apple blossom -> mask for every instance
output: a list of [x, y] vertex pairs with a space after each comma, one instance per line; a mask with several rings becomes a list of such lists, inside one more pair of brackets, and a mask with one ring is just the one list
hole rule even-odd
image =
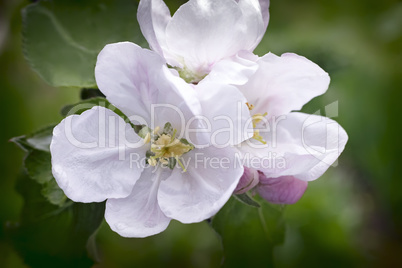
[[178, 69], [180, 76], [188, 82], [199, 82], [211, 71], [215, 63], [223, 59], [230, 58], [242, 51], [252, 52], [262, 38], [268, 25], [269, 15], [268, 10], [269, 0], [191, 0], [184, 4], [171, 16], [168, 8], [162, 0], [141, 0], [137, 15], [141, 30], [151, 48], [165, 58], [168, 64]]
[[[340, 125], [331, 119], [317, 115], [312, 115], [291, 111], [300, 110], [302, 106], [313, 98], [324, 93], [328, 87], [330, 79], [327, 73], [317, 65], [303, 57], [290, 53], [286, 53], [279, 57], [269, 52], [263, 57], [254, 59], [258, 69], [250, 78], [247, 83], [237, 86], [247, 99], [247, 104], [252, 115], [253, 138], [242, 143], [239, 148], [244, 158], [257, 158], [261, 159], [260, 163], [248, 167], [258, 170], [259, 176], [256, 191], [265, 199], [274, 203], [294, 203], [302, 196], [307, 186], [307, 182], [317, 179], [334, 163], [344, 148], [348, 138], [346, 133]], [[274, 159], [282, 159], [283, 165], [269, 166], [263, 163]], [[245, 174], [242, 178], [244, 184], [256, 180], [254, 175]]]
[[[100, 202], [106, 200], [105, 218], [112, 230], [126, 237], [143, 237], [156, 234], [166, 229], [171, 219], [175, 219], [184, 223], [198, 222], [211, 217], [221, 208], [230, 197], [243, 173], [243, 167], [232, 164], [213, 168], [205, 161], [212, 157], [219, 159], [224, 158], [230, 163], [236, 163], [236, 150], [229, 147], [219, 149], [208, 144], [200, 146], [198, 142], [208, 140], [209, 135], [202, 132], [192, 136], [184, 122], [203, 114], [222, 113], [222, 107], [229, 111], [238, 102], [237, 95], [244, 103], [244, 98], [237, 89], [227, 85], [210, 84], [204, 83], [199, 92], [205, 87], [204, 99], [198, 96], [193, 87], [174, 75], [167, 67], [164, 60], [156, 53], [139, 47], [132, 43], [124, 42], [105, 46], [99, 55], [95, 70], [96, 80], [99, 88], [109, 101], [130, 118], [131, 122], [127, 123], [113, 111], [102, 107], [95, 107], [79, 115], [73, 115], [66, 118], [55, 127], [50, 148], [52, 157], [52, 168], [54, 177], [67, 196], [75, 202]], [[139, 133], [135, 133], [130, 123], [146, 125]], [[231, 94], [226, 103], [215, 96]], [[201, 121], [193, 120], [196, 129], [201, 126]], [[230, 115], [235, 112], [225, 111]], [[207, 90], [212, 86], [215, 90]], [[133, 164], [133, 154], [136, 160]]]

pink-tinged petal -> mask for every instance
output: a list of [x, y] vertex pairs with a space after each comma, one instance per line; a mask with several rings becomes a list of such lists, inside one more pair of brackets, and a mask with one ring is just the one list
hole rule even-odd
[[245, 140], [250, 138], [253, 135], [244, 126], [251, 120], [250, 112], [246, 104], [247, 101], [242, 93], [234, 86], [219, 84], [215, 82], [204, 82], [197, 85], [195, 89], [202, 108], [202, 114], [210, 124], [209, 140], [208, 143], [218, 147], [225, 147], [238, 144]]
[[242, 50], [234, 56], [230, 58], [224, 59], [216, 63], [213, 67], [211, 71], [199, 84], [212, 81], [217, 82], [224, 84], [240, 85], [244, 85], [249, 79], [257, 70], [259, 66], [257, 63], [259, 57], [248, 51]]
[[167, 67], [163, 59], [156, 53], [147, 49], [143, 49], [133, 43], [125, 42], [108, 45], [100, 52], [96, 66], [95, 71], [96, 80], [99, 88], [109, 101], [130, 117], [135, 124], [147, 124], [153, 128], [157, 126], [162, 127], [166, 122], [170, 122], [175, 128], [182, 129], [182, 122], [185, 117], [191, 117], [196, 114], [199, 114], [201, 109], [192, 87], [173, 74]]
[[[209, 72], [213, 64], [224, 58], [234, 56], [239, 50], [251, 50], [256, 40], [256, 36], [259, 32], [256, 21], [260, 20], [263, 25], [261, 14], [257, 12], [258, 7], [258, 3], [253, 5], [249, 3], [254, 1], [245, 1], [242, 6], [234, 1], [230, 0], [210, 1], [212, 0], [190, 0], [179, 8], [173, 16], [166, 29], [166, 40], [169, 51], [181, 57], [184, 65], [192, 72], [198, 74], [205, 74]], [[249, 9], [242, 10], [243, 5]], [[252, 16], [250, 9], [256, 13]]]
[[130, 124], [125, 123], [123, 119], [109, 109], [97, 106], [79, 115], [71, 115], [54, 128], [52, 141], [50, 147], [53, 174], [59, 186], [70, 199], [76, 202], [101, 202], [108, 198], [120, 198], [128, 196], [142, 171], [144, 163], [138, 163], [138, 165], [132, 165], [131, 161], [133, 157], [140, 159], [144, 157], [147, 150], [141, 139], [134, 131]]
[[299, 180], [294, 177], [290, 176], [286, 176], [275, 178], [267, 178], [264, 174], [260, 173], [260, 182], [257, 187], [257, 191], [260, 196], [266, 200], [272, 203], [281, 204], [293, 204], [297, 202], [302, 196], [307, 188], [307, 182], [305, 181]]
[[[344, 129], [335, 121], [325, 117], [293, 112], [281, 118], [274, 124], [271, 118], [271, 132], [264, 133], [263, 136], [267, 142], [268, 147], [260, 149], [253, 149], [260, 157], [265, 154], [265, 158], [258, 169], [263, 172], [267, 177], [272, 178], [287, 176], [292, 176], [300, 180], [311, 181], [320, 177], [337, 159], [345, 147], [348, 137]], [[252, 147], [249, 151], [253, 151]]]
[[259, 68], [255, 74], [248, 83], [240, 88], [250, 104], [255, 105], [254, 113], [263, 113], [267, 112], [269, 116], [274, 116], [286, 114], [294, 110], [299, 110], [309, 101], [313, 98], [322, 94], [327, 90], [330, 80], [329, 75], [317, 65], [305, 58], [291, 53], [287, 53], [279, 57], [270, 52], [258, 60]]
[[124, 237], [145, 237], [157, 234], [165, 230], [169, 224], [170, 218], [166, 217], [160, 209], [158, 204], [157, 197], [158, 188], [161, 181], [167, 177], [171, 172], [167, 169], [164, 170], [160, 169], [155, 170], [149, 166], [144, 171], [141, 177], [136, 183], [132, 192], [128, 197], [119, 199], [108, 199], [106, 205], [105, 218], [112, 230]]
[[239, 180], [243, 173], [243, 167], [236, 160], [235, 152], [230, 148], [218, 149], [212, 146], [207, 148], [193, 150], [183, 156], [183, 161], [184, 165], [189, 165], [186, 172], [179, 168], [174, 169], [171, 176], [165, 180], [161, 182], [158, 197], [159, 205], [166, 216], [184, 223], [188, 223], [199, 222], [209, 218], [218, 212], [221, 207], [225, 204], [232, 194], [237, 185]]
[[234, 194], [242, 194], [250, 190], [256, 186], [259, 182], [259, 174], [257, 170], [244, 166], [244, 172], [234, 192]]

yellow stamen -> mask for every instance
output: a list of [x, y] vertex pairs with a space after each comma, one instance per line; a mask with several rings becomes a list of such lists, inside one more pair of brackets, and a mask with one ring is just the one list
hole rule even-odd
[[144, 142], [145, 144], [150, 142], [151, 140], [151, 136], [149, 132], [148, 132], [145, 137], [144, 140]]
[[260, 130], [256, 129], [254, 130], [254, 134], [252, 138], [253, 138], [258, 141], [262, 143], [263, 144], [267, 144], [267, 143], [259, 133], [259, 131]]
[[183, 170], [183, 172], [186, 172], [186, 169], [183, 164], [180, 160], [179, 157], [176, 157], [176, 160], [177, 162]]
[[264, 120], [265, 116], [267, 116], [267, 113], [261, 114], [262, 113], [258, 113], [252, 116], [253, 127], [255, 128], [257, 124], [263, 120]]
[[184, 171], [186, 170], [183, 164], [179, 158], [184, 154], [195, 148], [191, 145], [187, 144], [176, 138], [177, 129], [175, 129], [172, 134], [173, 135], [168, 134], [164, 134], [158, 135], [151, 145], [151, 149], [150, 150], [154, 155], [149, 158], [148, 162], [151, 166], [155, 166], [158, 161], [164, 165], [168, 166], [171, 159], [169, 158], [175, 158], [177, 162]]
[[158, 126], [153, 130], [153, 134], [158, 134], [158, 133], [160, 129], [160, 127]]
[[155, 158], [151, 157], [148, 159], [148, 164], [152, 166], [156, 166], [157, 164], [157, 160]]
[[250, 104], [247, 102], [246, 104], [248, 108], [250, 111], [254, 109], [254, 105]]
[[[266, 117], [268, 113], [266, 112], [263, 114], [259, 113], [252, 115], [252, 122], [254, 130], [253, 138], [263, 144], [267, 144], [267, 143], [260, 134], [258, 129], [256, 129], [258, 123], [260, 123]], [[253, 109], [254, 109], [254, 105], [250, 104], [247, 102], [246, 104], [250, 111]]]

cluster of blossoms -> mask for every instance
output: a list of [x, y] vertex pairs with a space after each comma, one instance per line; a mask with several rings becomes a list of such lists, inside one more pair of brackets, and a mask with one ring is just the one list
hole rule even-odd
[[99, 89], [109, 101], [129, 118], [129, 123], [112, 110], [97, 106], [81, 114], [68, 116], [54, 129], [51, 147], [53, 175], [59, 185], [70, 199], [77, 202], [106, 202], [105, 219], [113, 230], [125, 237], [143, 237], [156, 234], [166, 229], [171, 219], [186, 223], [200, 222], [215, 215], [233, 194], [241, 194], [251, 190], [272, 203], [293, 204], [303, 195], [308, 182], [319, 178], [339, 156], [347, 142], [347, 133], [334, 121], [324, 117], [295, 112], [311, 99], [326, 92], [330, 77], [317, 65], [303, 57], [289, 53], [278, 56], [271, 53], [258, 57], [252, 53], [264, 34], [268, 24], [268, 0], [191, 0], [181, 6], [173, 16], [162, 0], [140, 0], [138, 12], [140, 27], [152, 50], [144, 49], [132, 43], [124, 42], [107, 45], [99, 54], [95, 70], [96, 81]]

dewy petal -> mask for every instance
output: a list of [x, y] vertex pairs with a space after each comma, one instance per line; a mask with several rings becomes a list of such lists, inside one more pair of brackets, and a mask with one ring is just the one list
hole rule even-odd
[[243, 173], [243, 166], [237, 162], [235, 152], [230, 148], [218, 149], [213, 146], [199, 150], [195, 149], [183, 156], [183, 163], [189, 165], [186, 172], [176, 167], [169, 178], [161, 182], [158, 197], [158, 201], [161, 208], [165, 215], [184, 223], [188, 223], [199, 222], [209, 218], [218, 212], [221, 207], [225, 204], [232, 194], [238, 183]]
[[264, 173], [267, 178], [275, 178], [285, 176], [292, 176], [300, 180], [311, 181], [320, 177], [336, 160], [344, 149], [347, 141], [348, 137], [344, 129], [335, 121], [325, 117], [294, 112], [278, 119], [275, 125], [271, 124], [271, 132], [263, 134], [264, 139], [267, 141], [268, 147], [263, 149], [253, 149], [261, 156], [263, 151], [266, 159], [258, 169]]
[[110, 110], [102, 107], [97, 106], [79, 115], [71, 115], [54, 128], [52, 141], [50, 147], [52, 159], [52, 168], [53, 174], [59, 186], [70, 199], [76, 202], [101, 202], [108, 198], [120, 198], [128, 196], [131, 192], [132, 188], [143, 170], [143, 162], [133, 166], [129, 158], [135, 155], [135, 159], [142, 159], [145, 155], [146, 149], [140, 138], [134, 131], [130, 124], [125, 123], [123, 119]]
[[264, 174], [260, 173], [260, 182], [257, 187], [257, 191], [261, 197], [268, 201], [272, 203], [281, 204], [292, 204], [297, 202], [301, 198], [305, 191], [308, 183], [305, 181], [299, 180], [291, 176], [286, 176], [275, 178], [267, 178]]
[[195, 89], [203, 111], [203, 115], [211, 127], [211, 131], [208, 144], [219, 147], [224, 147], [241, 143], [243, 141], [252, 137], [252, 135], [245, 126], [250, 122], [250, 112], [246, 104], [247, 101], [242, 93], [234, 86], [220, 84], [213, 82], [206, 82], [198, 85]]
[[108, 199], [106, 205], [105, 218], [112, 230], [124, 237], [147, 237], [161, 232], [165, 230], [170, 222], [170, 218], [166, 217], [160, 209], [158, 204], [157, 197], [158, 188], [161, 180], [167, 177], [172, 172], [168, 169], [164, 169], [158, 168], [154, 171], [153, 167], [147, 167], [144, 171], [141, 177], [135, 185], [133, 191], [128, 197], [119, 199]]
[[279, 57], [270, 52], [258, 60], [259, 68], [255, 74], [246, 85], [239, 87], [246, 97], [249, 103], [255, 105], [254, 113], [263, 113], [267, 112], [269, 116], [281, 115], [286, 114], [293, 110], [300, 110], [304, 104], [313, 98], [324, 93], [327, 89], [330, 81], [329, 75], [317, 65], [305, 58], [291, 53], [287, 53]]
[[[147, 49], [143, 49], [133, 43], [125, 42], [106, 45], [99, 55], [95, 70], [96, 80], [99, 88], [109, 101], [113, 104], [129, 117], [134, 116], [132, 121], [136, 124], [147, 124], [151, 127], [159, 126], [162, 127], [167, 122], [171, 122], [174, 127], [181, 129], [183, 117], [190, 117], [201, 112], [201, 108], [198, 102], [192, 87], [171, 73], [167, 67], [163, 59], [156, 53]], [[150, 118], [154, 111], [154, 121]]]
[[[252, 20], [249, 10], [243, 12], [241, 5], [232, 0], [222, 0], [218, 1], [206, 0], [190, 0], [179, 8], [173, 16], [166, 29], [166, 39], [167, 45], [170, 51], [182, 58], [183, 64], [190, 70], [195, 73], [208, 73], [214, 63], [224, 58], [233, 56], [239, 51], [244, 49], [251, 50], [256, 39], [255, 34], [260, 31], [253, 28], [249, 30], [250, 25], [256, 26], [254, 17]], [[261, 14], [256, 11], [255, 17], [261, 17], [261, 24], [263, 24]], [[242, 4], [242, 6], [250, 7], [246, 3]], [[241, 1], [243, 2], [253, 2], [251, 1]]]

